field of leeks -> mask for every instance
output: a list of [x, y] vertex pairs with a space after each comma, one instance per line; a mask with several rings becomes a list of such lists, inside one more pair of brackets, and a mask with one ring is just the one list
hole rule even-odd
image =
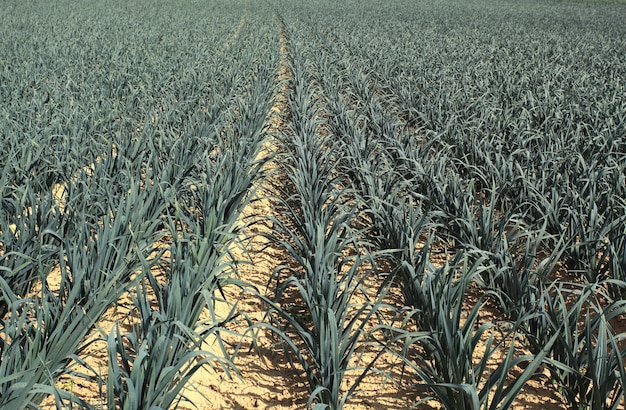
[[[216, 2], [135, 2], [76, 0], [19, 2], [6, 0], [0, 20], [0, 130], [0, 408], [170, 408], [216, 404], [215, 392], [200, 391], [203, 403], [188, 403], [187, 390], [199, 369], [212, 368], [222, 377], [238, 376], [237, 353], [270, 337], [305, 383], [301, 408], [357, 408], [362, 385], [373, 376], [386, 380], [385, 388], [403, 393], [397, 409], [433, 404], [450, 409], [519, 409], [528, 384], [539, 380], [565, 408], [617, 409], [623, 406], [625, 381], [626, 191], [625, 6], [595, 2], [459, 0], [378, 3], [280, 0]], [[274, 249], [281, 258], [273, 271], [258, 271], [265, 289], [238, 275], [243, 263], [233, 250], [243, 235], [262, 235], [266, 248], [244, 250], [244, 254]], [[274, 208], [251, 224], [241, 219], [245, 209], [253, 209], [261, 194]], [[265, 309], [259, 322], [247, 317], [239, 295], [253, 296]], [[103, 323], [123, 302], [131, 316]], [[69, 380], [91, 386], [89, 395], [62, 386]], [[262, 146], [270, 144], [273, 155], [258, 156]], [[217, 314], [216, 305], [227, 304], [228, 315]], [[218, 350], [206, 351], [206, 340], [216, 341]]]

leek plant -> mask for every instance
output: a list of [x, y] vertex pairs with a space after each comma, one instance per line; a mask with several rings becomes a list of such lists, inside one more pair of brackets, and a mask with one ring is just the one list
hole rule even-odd
[[[452, 264], [435, 269], [431, 266], [414, 278], [419, 281], [413, 288], [419, 290], [420, 297], [413, 298], [424, 304], [408, 308], [406, 321], [414, 321], [418, 326], [416, 331], [400, 330], [397, 337], [405, 343], [400, 354], [408, 365], [434, 393], [441, 403], [448, 409], [492, 409], [509, 408], [520, 391], [544, 361], [556, 337], [545, 341], [544, 348], [533, 355], [520, 355], [517, 351], [516, 341], [520, 338], [518, 327], [528, 316], [506, 323], [479, 322], [479, 314], [487, 302], [481, 297], [465, 315], [464, 308], [465, 296], [473, 277], [480, 274], [482, 260], [468, 266], [468, 258], [458, 255]], [[504, 358], [494, 370], [488, 366], [495, 355], [504, 353]], [[510, 381], [510, 374], [518, 366], [525, 368], [514, 381]], [[475, 357], [479, 345], [485, 349], [481, 356]], [[408, 271], [415, 272], [409, 265]], [[420, 349], [411, 349], [417, 345]]]
[[0, 212], [0, 269], [3, 273], [0, 277], [0, 288], [3, 296], [0, 300], [0, 319], [10, 310], [10, 304], [20, 298], [28, 295], [38, 281], [44, 279], [53, 266], [56, 247], [59, 243], [54, 236], [45, 233], [57, 231], [61, 224], [61, 218], [55, 210], [55, 202], [51, 195], [39, 197], [28, 183], [21, 186], [12, 187], [0, 186], [0, 190], [5, 194]]
[[[170, 408], [185, 399], [180, 393], [195, 372], [204, 365], [217, 363], [227, 371], [233, 364], [226, 359], [227, 354], [224, 350], [222, 355], [214, 355], [202, 350], [202, 341], [211, 335], [219, 336], [220, 324], [230, 321], [231, 317], [217, 319], [214, 309], [217, 290], [226, 286], [228, 282], [227, 270], [231, 265], [223, 260], [223, 251], [218, 251], [210, 235], [203, 237], [180, 230], [175, 219], [167, 225], [174, 242], [170, 248], [170, 262], [158, 264], [164, 269], [167, 279], [165, 284], [161, 285], [147, 262], [142, 271], [143, 280], [136, 285], [134, 302], [141, 320], [132, 333], [121, 333], [119, 326], [114, 327], [108, 337], [109, 366], [107, 380], [107, 401], [109, 408], [137, 409], [152, 408]], [[210, 320], [198, 321], [204, 308], [210, 311]], [[157, 309], [151, 306], [151, 294], [155, 294]]]
[[[547, 339], [554, 341], [548, 349], [547, 364], [551, 378], [558, 384], [559, 390], [571, 408], [616, 409], [620, 407], [623, 400], [626, 373], [624, 366], [626, 351], [619, 341], [625, 335], [615, 333], [611, 325], [625, 313], [626, 306], [623, 300], [606, 303], [610, 298], [606, 290], [607, 283], [584, 285], [569, 283], [554, 283], [542, 291], [537, 304], [538, 314], [528, 319], [524, 324], [525, 337], [532, 353], [545, 349]], [[624, 288], [624, 282], [612, 281], [611, 285]]]

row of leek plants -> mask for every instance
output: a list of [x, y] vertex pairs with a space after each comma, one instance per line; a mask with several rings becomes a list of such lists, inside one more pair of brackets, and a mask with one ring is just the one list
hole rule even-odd
[[[268, 283], [276, 283], [272, 297], [259, 295], [269, 305], [268, 320], [255, 326], [271, 329], [280, 339], [288, 352], [289, 361], [306, 377], [310, 394], [306, 407], [318, 409], [341, 409], [357, 389], [361, 381], [373, 367], [375, 360], [358, 365], [360, 344], [368, 342], [369, 331], [365, 327], [381, 308], [381, 294], [373, 300], [357, 297], [364, 293], [363, 283], [371, 273], [371, 264], [363, 250], [362, 234], [353, 225], [357, 217], [355, 207], [348, 202], [350, 196], [345, 176], [337, 172], [339, 144], [335, 135], [327, 133], [321, 115], [319, 87], [310, 75], [310, 61], [303, 57], [299, 43], [290, 42], [290, 62], [291, 78], [287, 127], [279, 139], [280, 153], [276, 160], [285, 179], [277, 190], [275, 199], [280, 216], [273, 218], [270, 239], [285, 249], [291, 259], [290, 263], [278, 267]], [[347, 373], [356, 373], [357, 377], [348, 386], [344, 386]], [[375, 346], [379, 357], [385, 349]], [[286, 33], [291, 34], [290, 27], [282, 25]]]
[[[191, 118], [190, 124], [181, 135], [169, 135], [170, 148], [161, 172], [174, 168], [175, 172], [168, 177], [176, 182], [177, 194], [166, 199], [170, 211], [162, 218], [167, 236], [162, 252], [169, 254], [152, 263], [145, 261], [135, 289], [134, 303], [140, 319], [133, 332], [122, 332], [120, 327], [113, 328], [108, 336], [109, 372], [106, 401], [126, 409], [171, 408], [186, 400], [185, 391], [191, 378], [198, 369], [205, 365], [221, 367], [227, 375], [236, 369], [221, 339], [226, 324], [238, 315], [236, 301], [227, 300], [224, 290], [230, 286], [244, 288], [248, 285], [236, 277], [236, 263], [230, 251], [236, 242], [241, 228], [240, 215], [252, 195], [252, 186], [265, 161], [256, 159], [265, 135], [264, 128], [271, 105], [276, 67], [276, 54], [249, 54], [249, 67], [254, 67], [250, 80], [237, 84], [238, 94], [224, 106], [216, 123], [206, 123], [202, 111]], [[218, 353], [210, 353], [202, 343], [207, 339], [214, 340], [219, 348]], [[255, 41], [273, 42], [277, 39], [266, 30]], [[230, 306], [226, 317], [215, 310], [217, 302]]]

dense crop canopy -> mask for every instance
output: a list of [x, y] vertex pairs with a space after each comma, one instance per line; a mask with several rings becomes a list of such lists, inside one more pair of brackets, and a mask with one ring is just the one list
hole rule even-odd
[[[406, 408], [431, 399], [450, 409], [500, 409], [514, 406], [527, 384], [541, 377], [568, 408], [616, 409], [623, 404], [626, 379], [623, 323], [626, 305], [626, 7], [618, 2], [456, 0], [332, 1], [267, 0], [191, 1], [0, 0], [0, 385], [0, 407], [169, 408], [184, 404], [194, 374], [209, 366], [228, 376], [236, 372], [236, 355], [250, 338], [259, 345], [267, 335], [277, 336], [289, 363], [306, 381], [300, 407], [340, 409], [351, 405], [363, 382], [378, 376], [405, 393]], [[251, 266], [255, 279], [243, 277], [243, 261], [272, 250], [274, 266]], [[77, 380], [93, 391], [81, 396], [63, 385]], [[254, 320], [242, 304], [265, 308]]]

